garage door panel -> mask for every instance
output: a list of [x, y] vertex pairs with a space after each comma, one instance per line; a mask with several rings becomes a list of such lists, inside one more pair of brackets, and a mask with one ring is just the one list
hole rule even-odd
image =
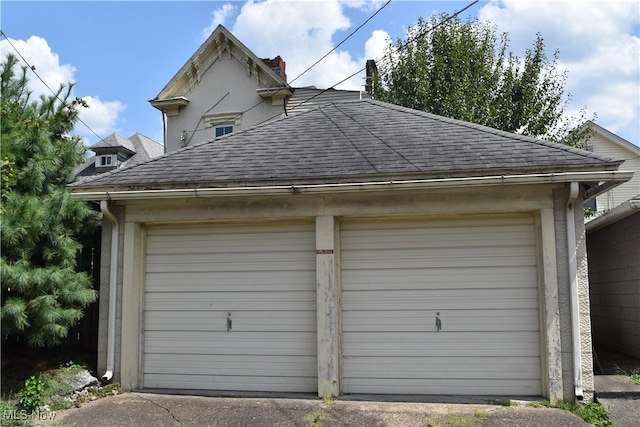
[[[304, 267], [315, 260], [315, 258], [309, 258], [305, 264], [304, 259], [300, 260], [301, 264], [293, 264], [289, 261], [296, 256], [292, 252], [285, 254], [278, 254], [277, 256], [265, 254], [255, 254], [247, 253], [243, 254], [231, 253], [215, 256], [215, 260], [207, 257], [214, 257], [215, 254], [208, 254], [202, 253], [197, 255], [187, 254], [182, 260], [180, 257], [168, 255], [164, 256], [153, 256], [147, 258], [147, 269], [150, 273], [167, 271], [174, 272], [191, 272], [214, 271], [231, 272], [240, 270], [244, 271], [265, 272], [272, 274], [277, 274], [281, 269], [287, 270], [304, 269]], [[244, 257], [252, 257], [249, 263]]]
[[[388, 289], [389, 283], [394, 283], [394, 290], [435, 289], [445, 288], [450, 289], [474, 289], [528, 287], [535, 286], [537, 279], [536, 266], [519, 266], [494, 266], [468, 267], [456, 266], [456, 275], [451, 275], [451, 268], [434, 267], [429, 269], [429, 274], [425, 276], [423, 268], [408, 269], [404, 268], [394, 268], [370, 270], [347, 270], [343, 272], [343, 280], [348, 283], [350, 291], [373, 290], [383, 290]], [[403, 277], [401, 282], [393, 279]]]
[[491, 334], [492, 338], [486, 337], [474, 332], [434, 333], [427, 337], [425, 333], [399, 332], [386, 332], [382, 333], [366, 332], [348, 333], [344, 333], [343, 353], [346, 360], [352, 357], [367, 356], [383, 357], [388, 356], [405, 356], [409, 357], [420, 356], [454, 357], [462, 355], [476, 355], [500, 357], [504, 356], [515, 357], [538, 357], [537, 353], [532, 355], [539, 347], [539, 340], [537, 332], [496, 332]]
[[[527, 309], [500, 309], [489, 313], [485, 310], [457, 310], [446, 313], [446, 332], [465, 331], [531, 331], [535, 332], [539, 329], [536, 325], [538, 318], [537, 307]], [[435, 317], [431, 315], [436, 311], [427, 312], [423, 309], [412, 310], [408, 309], [385, 316], [385, 320], [381, 322], [382, 313], [378, 310], [363, 309], [356, 313], [350, 310], [343, 314], [343, 318], [350, 326], [350, 331], [355, 332], [432, 332], [435, 327]]]
[[481, 253], [477, 251], [467, 254], [460, 254], [460, 251], [455, 249], [447, 250], [434, 249], [430, 251], [422, 250], [417, 253], [408, 254], [399, 250], [386, 253], [374, 251], [368, 251], [362, 254], [351, 254], [343, 252], [343, 265], [346, 270], [357, 270], [372, 271], [383, 269], [390, 260], [394, 260], [394, 268], [406, 269], [427, 268], [465, 268], [495, 266], [535, 266], [535, 248], [484, 248]]
[[[193, 355], [189, 359], [179, 358], [171, 358], [160, 355], [150, 355], [147, 361], [147, 373], [152, 374], [161, 373], [170, 368], [175, 375], [196, 375], [205, 371], [210, 375], [227, 376], [231, 375], [272, 377], [273, 372], [280, 370], [281, 358], [277, 355], [266, 355], [257, 363], [253, 357], [245, 355], [238, 355], [231, 360], [223, 355]], [[307, 376], [309, 363], [315, 363], [315, 358], [311, 356], [302, 356], [288, 362], [288, 368], [286, 372], [282, 372], [281, 376], [292, 377]]]
[[[527, 215], [494, 217], [473, 217], [431, 221], [413, 220], [342, 221], [341, 226], [343, 357], [344, 393], [490, 394], [541, 395], [539, 300], [534, 219]], [[436, 331], [435, 316], [440, 318], [442, 330]]]
[[[418, 357], [410, 358], [400, 357], [385, 359], [387, 358], [348, 358], [350, 374], [356, 377], [366, 377], [371, 370], [383, 363], [389, 368], [379, 374], [379, 378], [391, 379], [395, 378], [410, 379], [421, 378], [428, 379], [468, 379], [472, 380], [481, 379], [538, 379], [541, 371], [532, 367], [536, 360], [524, 360], [520, 358], [507, 357], [501, 358], [501, 363], [496, 363], [497, 359], [492, 357], [454, 358], [448, 358], [445, 363], [435, 358], [424, 358]], [[513, 371], [520, 368], [517, 375]]]
[[[251, 303], [252, 311], [275, 311], [286, 310], [292, 307], [296, 307], [300, 311], [315, 309], [315, 293], [311, 291], [303, 292], [276, 292], [272, 293], [265, 292], [252, 292], [253, 297], [244, 296], [240, 293], [228, 293], [222, 292], [219, 298], [212, 297], [211, 292], [193, 292], [194, 295], [181, 293], [156, 293], [147, 297], [147, 306], [149, 311], [157, 310], [176, 311], [192, 310], [221, 312], [219, 311], [230, 312], [246, 310], [247, 304]], [[284, 296], [278, 299], [279, 294]]]
[[[207, 311], [179, 311], [147, 311], [146, 320], [151, 326], [147, 327], [147, 331], [182, 331], [186, 330], [195, 331], [226, 331], [226, 318], [223, 313], [215, 313]], [[303, 315], [296, 310], [277, 312], [251, 312], [235, 313], [235, 332], [246, 331], [260, 331], [267, 332], [275, 330], [303, 331], [312, 332], [316, 330], [316, 320]]]
[[[521, 246], [523, 239], [528, 238], [531, 234], [533, 227], [531, 223], [513, 224], [498, 224], [493, 220], [486, 222], [475, 220], [473, 225], [469, 223], [463, 228], [459, 227], [459, 221], [449, 226], [440, 226], [436, 224], [416, 235], [415, 230], [423, 227], [423, 221], [406, 222], [402, 224], [397, 223], [387, 227], [378, 223], [375, 229], [368, 228], [364, 221], [362, 226], [349, 224], [349, 230], [345, 230], [342, 235], [347, 241], [341, 245], [343, 249], [348, 250], [366, 245], [370, 250], [383, 249], [399, 249], [466, 247], [477, 247], [490, 242], [494, 245], [513, 246]], [[393, 234], [397, 238], [388, 242], [389, 234]], [[351, 236], [357, 236], [358, 242], [351, 242]], [[496, 233], [500, 233], [500, 240], [495, 239]], [[366, 235], [362, 235], [361, 231], [366, 231]]]
[[[251, 391], [300, 391], [311, 392], [317, 390], [317, 361], [315, 267], [315, 235], [313, 222], [303, 223], [225, 224], [182, 227], [149, 227], [147, 241], [143, 363], [144, 387], [151, 388], [165, 387], [170, 388]], [[226, 329], [229, 313], [232, 323], [231, 331]]]
[[[383, 394], [450, 395], [517, 396], [538, 396], [540, 392], [540, 380], [530, 380], [523, 379], [511, 380], [474, 380], [466, 379], [462, 380], [436, 379], [426, 381], [422, 379], [405, 379], [384, 385], [378, 380], [365, 378], [355, 378], [350, 381], [354, 389], [361, 390], [368, 390], [372, 394]], [[515, 394], [507, 390], [519, 390]]]
[[235, 272], [192, 272], [169, 272], [155, 273], [147, 272], [147, 277], [149, 284], [146, 291], [177, 292], [196, 292], [201, 291], [210, 292], [214, 286], [216, 291], [234, 291], [238, 292], [253, 291], [262, 287], [266, 287], [270, 290], [287, 292], [300, 291], [300, 283], [308, 279], [308, 268], [296, 271], [291, 269], [268, 275], [259, 271], [245, 271], [240, 278]]
[[[185, 226], [178, 228], [169, 226], [165, 227], [155, 227], [158, 232], [148, 244], [148, 250], [150, 254], [173, 254], [171, 246], [185, 242], [189, 244], [180, 252], [185, 253], [217, 252], [225, 254], [227, 248], [229, 251], [244, 252], [255, 250], [255, 245], [251, 245], [259, 240], [270, 241], [273, 245], [272, 247], [282, 250], [286, 250], [300, 241], [301, 237], [308, 239], [315, 237], [313, 229], [301, 230], [298, 222], [290, 224], [278, 224], [277, 229], [273, 227], [271, 231], [259, 231], [254, 225], [242, 226], [238, 227], [228, 224], [221, 228], [215, 229], [209, 228], [203, 233], [203, 226], [191, 227]], [[266, 226], [271, 228], [272, 224]]]
[[[495, 298], [487, 296], [476, 296], [474, 300], [465, 296], [465, 289], [457, 292], [457, 296], [448, 297], [445, 295], [441, 295], [428, 299], [428, 303], [424, 302], [426, 297], [417, 294], [414, 298], [408, 297], [390, 297], [386, 300], [376, 297], [364, 297], [356, 302], [354, 301], [349, 308], [356, 311], [360, 309], [373, 309], [382, 311], [386, 310], [391, 312], [391, 317], [396, 312], [404, 309], [409, 310], [435, 310], [439, 311], [461, 309], [468, 309], [475, 310], [479, 309], [490, 310], [497, 310], [507, 307], [515, 306], [521, 309], [528, 309], [537, 308], [537, 293], [533, 292], [526, 292], [523, 296], [519, 297], [507, 295], [501, 295]], [[386, 313], [381, 313], [382, 317]]]
[[210, 375], [205, 372], [200, 373], [192, 375], [162, 374], [149, 374], [145, 375], [145, 386], [149, 388], [183, 389], [202, 390], [256, 391], [293, 392], [308, 392], [313, 389], [317, 388], [317, 376], [312, 377], [296, 378], [295, 383], [290, 376], [274, 375], [266, 377], [262, 376], [246, 376], [238, 375], [234, 376], [218, 375]]

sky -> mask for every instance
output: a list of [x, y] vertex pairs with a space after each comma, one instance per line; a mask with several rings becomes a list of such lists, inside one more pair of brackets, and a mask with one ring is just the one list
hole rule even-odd
[[[74, 83], [74, 96], [82, 98], [91, 106], [82, 110], [74, 133], [83, 136], [88, 146], [113, 133], [128, 137], [138, 132], [162, 143], [162, 114], [149, 104], [219, 24], [223, 25], [260, 58], [280, 56], [285, 60], [289, 82], [293, 87], [309, 86], [355, 90], [363, 90], [365, 60], [382, 58], [390, 41], [405, 40], [408, 27], [435, 14], [452, 14], [471, 4], [472, 0], [427, 1], [371, 0], [128, 1], [19, 1], [3, 0], [0, 4], [0, 54], [19, 54], [34, 71], [29, 70], [30, 88], [35, 94], [51, 93], [41, 81], [55, 91], [61, 84]], [[570, 98], [566, 113], [576, 118], [584, 108], [587, 118], [635, 145], [640, 145], [640, 3], [635, 0], [482, 0], [463, 12], [461, 18], [477, 18], [494, 26], [498, 33], [508, 32], [510, 51], [521, 57], [532, 46], [538, 31], [544, 39], [548, 58], [559, 49], [558, 70], [567, 72], [565, 91]], [[303, 75], [305, 70], [334, 48], [332, 53]]]

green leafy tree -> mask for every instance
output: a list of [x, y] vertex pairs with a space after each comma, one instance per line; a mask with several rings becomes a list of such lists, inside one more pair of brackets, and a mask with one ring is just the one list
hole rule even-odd
[[77, 237], [94, 227], [97, 216], [85, 203], [72, 198], [65, 186], [74, 179], [76, 166], [82, 162], [85, 149], [79, 137], [68, 136], [78, 118], [78, 106], [85, 105], [83, 100], [71, 98], [72, 85], [61, 86], [55, 95], [33, 99], [27, 87], [27, 69], [23, 67], [16, 74], [17, 58], [8, 54], [0, 64], [1, 116], [2, 183], [1, 252], [0, 276], [2, 291], [1, 321], [3, 341], [11, 337], [21, 338], [33, 346], [53, 346], [62, 343], [70, 330], [83, 315], [83, 309], [97, 298], [89, 276], [76, 270], [76, 263], [81, 247]]
[[576, 129], [584, 118], [584, 110], [581, 118], [566, 118], [564, 114], [571, 96], [564, 96], [566, 73], [557, 71], [558, 50], [549, 61], [546, 55], [543, 37], [538, 33], [532, 46], [522, 59], [508, 51], [508, 33], [498, 35], [495, 28], [470, 19], [465, 21], [443, 15], [433, 17], [427, 22], [421, 18], [408, 32], [406, 41], [398, 40], [394, 46], [390, 45], [387, 54], [378, 67], [378, 76], [374, 80], [373, 98], [407, 107], [508, 131], [578, 146], [586, 135]]

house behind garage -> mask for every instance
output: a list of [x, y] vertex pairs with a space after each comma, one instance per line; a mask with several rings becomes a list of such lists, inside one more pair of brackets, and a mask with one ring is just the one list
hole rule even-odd
[[94, 177], [72, 186], [77, 197], [99, 204], [104, 214], [99, 369], [127, 389], [169, 389], [316, 393], [321, 396], [368, 393], [515, 396], [542, 396], [553, 401], [593, 398], [592, 361], [586, 255], [582, 206], [585, 193], [592, 197], [630, 178], [631, 173], [617, 170], [622, 162], [592, 153], [371, 100], [334, 103], [172, 152], [147, 162]]

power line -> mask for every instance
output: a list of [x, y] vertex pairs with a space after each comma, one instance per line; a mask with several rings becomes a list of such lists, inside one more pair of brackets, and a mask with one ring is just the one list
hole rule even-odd
[[[481, 0], [475, 0], [460, 10], [444, 19], [434, 26], [426, 29], [412, 38], [407, 40], [405, 44], [411, 43], [420, 38], [425, 36], [447, 22], [454, 18], [479, 2]], [[290, 111], [304, 104], [321, 95], [327, 91], [350, 79], [356, 75], [366, 70], [366, 66], [356, 72], [336, 83], [328, 88], [293, 107]], [[381, 62], [387, 58], [391, 58], [391, 52], [383, 56], [380, 60], [376, 60], [376, 62]], [[280, 115], [276, 115], [267, 120], [266, 120], [261, 123], [274, 119]]]
[[[36, 76], [40, 81], [54, 96], [60, 103], [63, 103], [56, 92], [54, 92], [51, 88], [36, 71], [36, 67], [30, 64], [24, 57], [11, 41], [4, 31], [0, 29], [0, 33], [15, 51], [21, 59], [27, 66]], [[77, 120], [81, 123], [94, 135], [101, 141], [104, 139], [96, 133], [93, 129], [82, 120], [78, 115]]]
[[[297, 76], [289, 82], [285, 82], [287, 88], [291, 88], [290, 83], [292, 83], [301, 77], [317, 65], [323, 60], [336, 50], [370, 21], [392, 2], [389, 0], [377, 10], [353, 31], [332, 49]], [[262, 104], [264, 101], [261, 100], [260, 102], [248, 108], [229, 120], [219, 124], [225, 124], [230, 123], [239, 117]], [[333, 85], [330, 89], [338, 85], [361, 72], [363, 70], [360, 70], [347, 78]], [[196, 128], [191, 131], [186, 132], [192, 136], [201, 129]], [[327, 89], [298, 105], [301, 105], [325, 92]], [[274, 95], [282, 91], [285, 88], [279, 88], [272, 94]], [[263, 123], [279, 116], [280, 116], [280, 113], [262, 122]], [[198, 123], [197, 127], [202, 119], [202, 116]], [[187, 140], [190, 141], [191, 137]]]
[[290, 82], [292, 83], [298, 79], [314, 67], [328, 56], [335, 51], [352, 36], [371, 20], [387, 6], [390, 4], [391, 0], [388, 0], [384, 5], [380, 7], [377, 11], [366, 20], [351, 33], [344, 39], [326, 54], [309, 67], [299, 75]]

